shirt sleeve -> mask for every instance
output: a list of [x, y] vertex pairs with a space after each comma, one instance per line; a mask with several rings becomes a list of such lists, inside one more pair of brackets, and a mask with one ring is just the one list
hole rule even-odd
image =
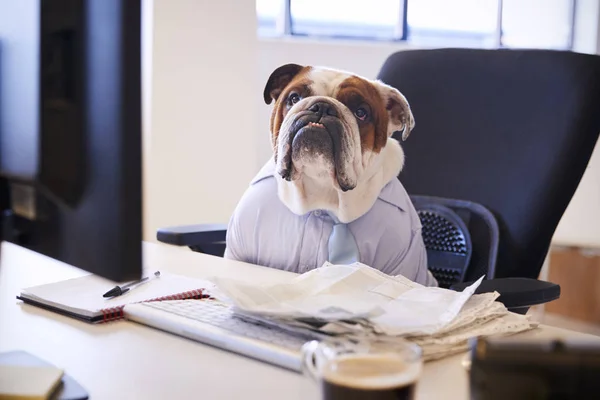
[[[389, 229], [384, 241], [385, 251], [387, 255], [387, 261], [383, 271], [389, 275], [401, 275], [415, 282], [425, 286], [438, 286], [438, 282], [428, 269], [426, 249], [421, 234], [420, 228], [414, 228], [408, 232], [399, 230], [397, 229]], [[379, 250], [383, 250], [381, 245]]]
[[422, 238], [420, 229], [412, 234], [413, 236], [409, 250], [408, 258], [408, 262], [413, 263], [416, 267], [416, 272], [414, 281], [422, 284], [425, 286], [438, 286], [438, 282], [429, 270], [428, 267], [426, 249]]
[[224, 258], [229, 259], [241, 261], [246, 261], [246, 258], [243, 256], [248, 253], [245, 249], [243, 237], [242, 233], [240, 229], [239, 222], [235, 212], [234, 213], [229, 222], [226, 234], [226, 246], [224, 254]]
[[251, 206], [252, 198], [248, 193], [251, 189], [250, 187], [241, 198], [234, 211], [229, 221], [226, 236], [226, 247], [223, 258], [252, 263], [254, 262], [254, 255], [252, 252], [252, 247], [249, 242], [250, 238], [247, 231], [251, 228], [252, 222], [248, 220], [247, 208]]

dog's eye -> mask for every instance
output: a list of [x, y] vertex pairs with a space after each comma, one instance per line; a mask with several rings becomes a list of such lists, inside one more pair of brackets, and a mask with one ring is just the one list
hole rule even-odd
[[293, 93], [288, 97], [288, 101], [290, 105], [291, 105], [295, 104], [300, 101], [300, 97], [298, 94], [294, 93]]
[[364, 121], [367, 119], [368, 115], [367, 111], [363, 108], [359, 108], [355, 111], [355, 115], [359, 120]]

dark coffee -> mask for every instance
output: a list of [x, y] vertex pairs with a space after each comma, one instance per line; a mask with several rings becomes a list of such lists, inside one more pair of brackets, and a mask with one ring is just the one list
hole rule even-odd
[[322, 391], [323, 395], [323, 399], [330, 400], [399, 400], [414, 400], [415, 384], [413, 383], [407, 386], [395, 388], [377, 389], [375, 388], [371, 389], [357, 388], [349, 386], [341, 386], [330, 382], [324, 381]]
[[411, 400], [415, 397], [416, 383], [419, 377], [420, 366], [416, 365], [410, 365], [397, 358], [383, 355], [366, 355], [355, 354], [342, 356], [330, 362], [324, 367], [321, 385], [322, 399], [327, 400]]

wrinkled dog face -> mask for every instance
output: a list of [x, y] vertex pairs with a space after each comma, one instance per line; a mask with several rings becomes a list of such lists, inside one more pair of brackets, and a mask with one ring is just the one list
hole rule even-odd
[[278, 68], [271, 74], [264, 91], [264, 100], [268, 104], [275, 100], [270, 123], [274, 156], [278, 174], [287, 181], [294, 181], [306, 176], [322, 181], [330, 181], [335, 188], [345, 192], [355, 188], [363, 172], [382, 150], [390, 136], [396, 131], [402, 131], [405, 140], [415, 123], [407, 101], [399, 91], [378, 81], [372, 81], [340, 71], [292, 64], [288, 64]]

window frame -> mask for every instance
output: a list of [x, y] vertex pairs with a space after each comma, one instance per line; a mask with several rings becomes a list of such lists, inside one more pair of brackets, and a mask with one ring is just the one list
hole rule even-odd
[[[379, 42], [402, 42], [410, 44], [411, 41], [408, 23], [408, 8], [411, 0], [396, 0], [400, 2], [400, 10], [392, 37], [384, 39], [369, 36], [363, 37], [339, 34], [340, 35], [314, 35], [320, 39], [335, 41], [336, 40], [349, 40]], [[274, 38], [301, 38], [306, 37], [306, 35], [294, 33], [291, 11], [291, 0], [279, 0], [280, 7], [275, 20], [275, 30], [274, 34], [262, 37], [273, 39]], [[496, 0], [498, 4], [498, 14], [494, 34], [493, 44], [488, 47], [499, 48], [507, 48], [502, 41], [503, 0]], [[570, 23], [569, 36], [567, 40], [567, 46], [563, 49], [572, 51], [574, 46], [575, 28], [577, 0], [568, 0], [571, 2], [570, 9], [571, 14], [569, 17]], [[478, 34], [473, 34], [474, 39]]]

